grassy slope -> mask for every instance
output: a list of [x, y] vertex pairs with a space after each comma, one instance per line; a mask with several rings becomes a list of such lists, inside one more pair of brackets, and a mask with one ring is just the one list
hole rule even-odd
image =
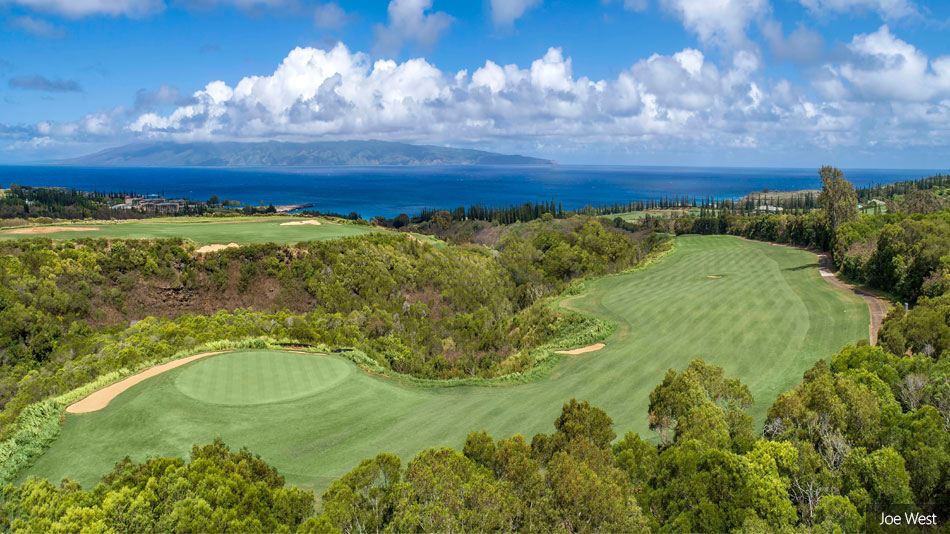
[[661, 209], [634, 211], [602, 215], [602, 217], [612, 220], [618, 217], [626, 221], [637, 220], [645, 218], [648, 214], [654, 217], [668, 217], [674, 212], [678, 215], [684, 215], [683, 211], [687, 211], [690, 215], [697, 216], [702, 212], [699, 208], [685, 208], [681, 209]]
[[[566, 306], [615, 320], [619, 327], [603, 351], [565, 358], [550, 375], [534, 383], [502, 387], [424, 388], [405, 386], [365, 374], [347, 362], [345, 378], [329, 389], [294, 401], [253, 406], [226, 406], [205, 404], [180, 393], [175, 380], [194, 366], [204, 366], [234, 355], [215, 356], [155, 377], [125, 392], [101, 412], [68, 416], [61, 436], [29, 472], [56, 481], [68, 475], [89, 486], [126, 454], [137, 460], [156, 455], [187, 456], [193, 443], [205, 443], [220, 435], [232, 447], [246, 446], [277, 467], [293, 483], [322, 489], [338, 476], [380, 451], [392, 451], [406, 460], [423, 447], [445, 445], [459, 447], [468, 431], [485, 429], [497, 437], [548, 431], [563, 402], [575, 396], [607, 409], [620, 432], [630, 428], [646, 436], [647, 396], [669, 367], [681, 369], [696, 356], [725, 367], [730, 376], [739, 376], [749, 385], [758, 402], [753, 412], [760, 423], [773, 397], [797, 383], [805, 369], [842, 346], [867, 335], [868, 311], [862, 300], [819, 279], [813, 254], [789, 248], [746, 242], [727, 236], [679, 238], [676, 252], [643, 271], [603, 278], [591, 283], [589, 293], [565, 301]], [[262, 353], [260, 358], [281, 357], [279, 353]]]
[[127, 238], [142, 239], [179, 237], [193, 240], [199, 244], [230, 243], [244, 244], [265, 242], [286, 243], [332, 239], [364, 234], [375, 230], [371, 227], [331, 222], [321, 219], [322, 225], [281, 226], [282, 223], [307, 220], [303, 218], [281, 217], [262, 217], [218, 218], [185, 217], [181, 218], [164, 218], [136, 221], [96, 224], [74, 224], [68, 226], [98, 228], [98, 230], [61, 232], [42, 234], [0, 234], [0, 239], [43, 237], [55, 239], [76, 239], [85, 237], [100, 238]]

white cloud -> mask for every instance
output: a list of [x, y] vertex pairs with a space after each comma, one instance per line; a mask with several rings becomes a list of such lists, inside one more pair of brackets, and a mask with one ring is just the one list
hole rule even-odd
[[821, 58], [825, 45], [824, 40], [819, 33], [800, 24], [786, 38], [781, 23], [774, 21], [768, 21], [762, 25], [761, 31], [770, 48], [772, 57], [780, 61], [788, 61], [800, 64], [810, 64]]
[[59, 39], [65, 37], [66, 33], [64, 29], [58, 27], [43, 19], [40, 19], [29, 16], [19, 16], [10, 20], [9, 25], [13, 28], [32, 34], [53, 39]]
[[750, 22], [766, 13], [769, 9], [768, 0], [660, 0], [660, 4], [679, 18], [686, 29], [695, 33], [704, 43], [733, 46], [742, 43], [746, 40], [746, 30]]
[[473, 72], [444, 73], [421, 58], [400, 63], [386, 59], [371, 63], [367, 55], [350, 51], [341, 43], [331, 50], [300, 48], [293, 50], [272, 75], [243, 78], [233, 88], [217, 80], [193, 95], [193, 101], [165, 115], [152, 112], [138, 115], [128, 128], [139, 135], [177, 139], [294, 138], [378, 138], [438, 142], [449, 140], [472, 142], [499, 137], [584, 142], [669, 136], [690, 138], [711, 135], [710, 122], [723, 121], [726, 115], [764, 117], [766, 96], [748, 77], [758, 68], [758, 57], [748, 52], [736, 52], [732, 68], [722, 72], [696, 49], [686, 49], [671, 56], [656, 55], [635, 64], [610, 81], [574, 77], [572, 60], [555, 47], [525, 68], [488, 61]]
[[946, 141], [946, 119], [950, 114], [950, 57], [930, 59], [910, 45], [892, 36], [886, 27], [873, 34], [855, 36], [845, 61], [815, 69], [810, 90], [784, 79], [770, 80], [761, 69], [761, 58], [754, 50], [738, 49], [717, 61], [690, 47], [670, 55], [655, 54], [635, 62], [614, 77], [596, 80], [575, 74], [576, 63], [559, 48], [550, 48], [543, 56], [524, 66], [487, 61], [473, 71], [444, 72], [420, 57], [404, 61], [376, 60], [339, 44], [331, 49], [295, 48], [271, 74], [245, 77], [234, 85], [216, 80], [185, 98], [170, 86], [139, 93], [136, 106], [97, 113], [67, 124], [47, 121], [23, 129], [0, 125], [0, 134], [24, 146], [40, 138], [61, 143], [127, 142], [131, 139], [210, 140], [248, 140], [377, 139], [478, 146], [510, 151], [541, 145], [562, 150], [680, 150], [684, 152], [752, 149], [780, 154], [825, 154], [834, 147], [864, 148], [870, 146], [909, 146]]
[[0, 4], [12, 4], [40, 11], [72, 17], [82, 17], [92, 15], [102, 15], [140, 17], [149, 15], [163, 10], [165, 5], [163, 0], [0, 0]]
[[330, 30], [339, 29], [347, 23], [349, 18], [345, 11], [335, 2], [321, 4], [316, 4], [314, 16], [314, 24], [317, 28]]
[[490, 4], [492, 20], [496, 26], [506, 26], [510, 25], [527, 11], [541, 5], [542, 0], [491, 0]]
[[[14, 5], [31, 9], [37, 11], [55, 14], [73, 18], [101, 15], [112, 16], [125, 16], [133, 18], [139, 18], [149, 16], [164, 11], [166, 7], [166, 0], [0, 0], [0, 5]], [[296, 4], [296, 0], [180, 0], [174, 1], [169, 0], [169, 3], [179, 4], [185, 7], [205, 7], [218, 4], [232, 6], [245, 10], [261, 8], [277, 8], [288, 7]]]
[[845, 13], [852, 11], [874, 11], [880, 14], [884, 19], [895, 19], [921, 15], [915, 3], [910, 0], [798, 0], [801, 4], [816, 14], [822, 14], [830, 12]]
[[835, 70], [840, 80], [846, 81], [858, 97], [874, 100], [894, 100], [916, 102], [950, 98], [950, 56], [938, 57], [932, 61], [922, 52], [912, 45], [894, 36], [886, 25], [873, 33], [856, 35], [847, 46], [852, 55]]
[[443, 32], [448, 29], [454, 19], [449, 15], [440, 11], [428, 13], [432, 6], [432, 0], [391, 0], [388, 6], [389, 25], [376, 25], [376, 48], [378, 52], [394, 54], [400, 49], [405, 41], [414, 41], [425, 47], [431, 47]]

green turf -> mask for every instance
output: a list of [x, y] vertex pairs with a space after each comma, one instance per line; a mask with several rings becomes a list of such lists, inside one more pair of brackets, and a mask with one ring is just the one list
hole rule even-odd
[[[587, 294], [565, 301], [564, 305], [616, 321], [619, 327], [602, 351], [564, 358], [549, 375], [533, 383], [502, 387], [419, 388], [372, 376], [335, 356], [314, 356], [323, 375], [340, 368], [339, 381], [304, 397], [284, 402], [241, 406], [226, 392], [247, 369], [218, 377], [226, 384], [201, 386], [210, 370], [278, 364], [281, 353], [253, 351], [209, 357], [147, 380], [122, 394], [103, 411], [68, 416], [61, 435], [28, 472], [57, 481], [68, 475], [89, 486], [127, 454], [137, 461], [155, 455], [187, 456], [193, 443], [207, 443], [220, 435], [231, 447], [247, 447], [278, 468], [289, 482], [322, 490], [334, 479], [377, 452], [390, 451], [407, 460], [425, 446], [461, 446], [468, 431], [485, 429], [497, 437], [550, 431], [563, 403], [575, 396], [605, 408], [615, 421], [618, 434], [630, 428], [652, 438], [645, 419], [649, 393], [669, 368], [683, 369], [694, 357], [724, 366], [729, 376], [741, 377], [756, 397], [754, 414], [759, 423], [775, 395], [796, 385], [804, 371], [845, 344], [867, 336], [868, 312], [863, 300], [820, 279], [815, 255], [803, 251], [724, 236], [678, 238], [675, 252], [645, 270], [595, 280]], [[186, 383], [209, 390], [190, 396], [180, 391]], [[273, 393], [273, 383], [252, 396], [259, 400]], [[214, 400], [212, 405], [192, 397]]]
[[346, 362], [340, 360], [293, 353], [266, 353], [240, 352], [225, 358], [211, 358], [190, 366], [176, 377], [175, 385], [180, 392], [194, 399], [208, 403], [235, 406], [262, 404], [287, 401], [315, 394], [333, 387], [347, 376], [349, 367]]
[[179, 237], [192, 240], [200, 244], [226, 244], [232, 242], [242, 244], [270, 242], [279, 243], [325, 240], [364, 234], [377, 230], [368, 226], [332, 222], [322, 219], [320, 226], [308, 225], [282, 226], [282, 223], [307, 220], [303, 218], [285, 217], [257, 217], [223, 218], [197, 217], [167, 218], [110, 223], [55, 225], [90, 229], [86, 231], [55, 232], [44, 234], [20, 234], [0, 233], [0, 239], [18, 239], [36, 237], [48, 237], [55, 240], [86, 238], [120, 238], [143, 239]]

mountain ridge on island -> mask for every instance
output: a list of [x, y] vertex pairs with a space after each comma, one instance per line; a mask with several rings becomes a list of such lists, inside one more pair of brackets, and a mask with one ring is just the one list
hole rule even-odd
[[258, 142], [195, 142], [191, 143], [159, 142], [136, 143], [108, 149], [84, 156], [51, 162], [58, 165], [117, 167], [256, 167], [279, 166], [298, 167], [317, 166], [400, 166], [463, 165], [553, 165], [554, 161], [518, 155], [503, 154], [471, 149], [409, 144], [396, 142], [370, 140], [366, 141], [330, 141], [297, 143], [276, 141]]

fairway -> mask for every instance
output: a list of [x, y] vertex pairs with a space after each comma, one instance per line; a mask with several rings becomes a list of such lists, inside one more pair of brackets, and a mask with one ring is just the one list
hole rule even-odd
[[652, 439], [646, 423], [649, 394], [669, 368], [682, 369], [695, 357], [724, 367], [728, 376], [742, 378], [757, 399], [753, 414], [760, 425], [770, 403], [781, 392], [798, 384], [804, 371], [849, 343], [867, 337], [869, 316], [863, 299], [821, 280], [815, 255], [792, 248], [743, 241], [730, 236], [678, 237], [675, 252], [641, 271], [602, 278], [591, 283], [588, 292], [564, 302], [565, 306], [615, 321], [619, 326], [602, 350], [565, 357], [547, 377], [531, 383], [504, 387], [423, 388], [403, 385], [365, 373], [341, 357], [261, 351], [243, 351], [204, 358], [151, 378], [125, 391], [101, 411], [67, 416], [61, 435], [27, 472], [57, 482], [68, 475], [89, 488], [127, 454], [135, 461], [158, 455], [187, 457], [194, 443], [206, 443], [220, 436], [233, 450], [245, 446], [278, 469], [289, 482], [322, 491], [335, 478], [383, 450], [397, 454], [406, 462], [423, 447], [460, 446], [469, 431], [485, 429], [496, 438], [550, 431], [563, 403], [576, 396], [607, 410], [619, 435], [630, 429]]
[[360, 235], [378, 230], [370, 226], [333, 222], [320, 218], [321, 225], [287, 225], [288, 222], [301, 222], [313, 218], [279, 217], [246, 217], [224, 218], [200, 217], [176, 217], [105, 223], [60, 225], [54, 228], [68, 228], [68, 230], [34, 234], [0, 233], [0, 239], [18, 239], [46, 237], [56, 240], [88, 238], [112, 238], [135, 239], [175, 238], [191, 239], [200, 245], [236, 243], [243, 244], [271, 242], [284, 244], [308, 241], [315, 241]]

